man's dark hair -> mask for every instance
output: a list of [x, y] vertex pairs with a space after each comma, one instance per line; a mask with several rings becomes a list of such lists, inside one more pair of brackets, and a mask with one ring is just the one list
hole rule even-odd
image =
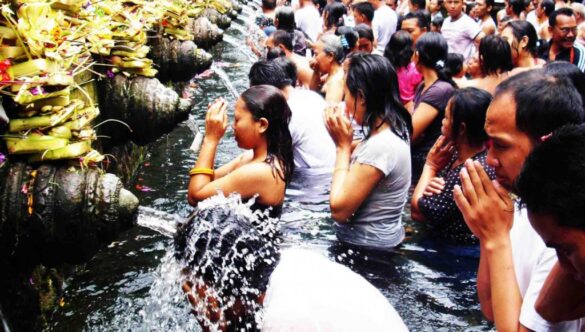
[[492, 9], [495, 4], [495, 1], [493, 0], [486, 0], [485, 2], [487, 7], [492, 7]]
[[278, 47], [271, 47], [273, 48], [268, 48], [266, 54], [266, 60], [271, 60], [286, 56], [285, 52], [280, 48]]
[[374, 15], [374, 11], [375, 11], [372, 4], [368, 2], [359, 2], [361, 3], [354, 4], [351, 6], [352, 10], [356, 11], [365, 16], [369, 23], [373, 20]]
[[410, 12], [403, 17], [401, 21], [412, 19], [416, 19], [417, 21], [417, 26], [422, 29], [425, 28], [429, 31], [430, 31], [430, 20], [431, 22], [430, 15], [424, 10], [418, 10], [414, 12], [415, 13]]
[[391, 37], [385, 49], [384, 53], [384, 57], [386, 57], [394, 67], [397, 70], [404, 67], [408, 66], [410, 64], [412, 56], [414, 52], [413, 47], [413, 40], [409, 33], [403, 30], [399, 30], [394, 33]]
[[525, 1], [526, 0], [509, 0], [509, 6], [511, 7], [512, 11], [516, 16], [520, 16], [523, 11], [525, 11], [527, 4]]
[[451, 98], [450, 102], [452, 122], [452, 136], [457, 137], [462, 124], [465, 124], [465, 135], [469, 144], [474, 147], [480, 147], [485, 144], [488, 138], [487, 134], [484, 129], [487, 110], [490, 104], [492, 97], [490, 93], [484, 90], [472, 87], [456, 90]]
[[558, 129], [547, 139], [533, 150], [526, 160], [522, 170], [516, 182], [517, 193], [530, 212], [554, 217], [559, 226], [585, 230], [585, 211], [583, 204], [585, 197], [585, 125], [568, 125]]
[[555, 8], [555, 2], [552, 0], [542, 0], [542, 2], [540, 4], [541, 8], [543, 8], [545, 14], [548, 18], [554, 12]]
[[250, 82], [250, 86], [263, 85], [270, 85], [281, 89], [289, 85], [292, 86], [292, 82], [281, 64], [277, 62], [274, 60], [264, 60], [254, 63], [250, 69], [248, 77]]
[[295, 64], [291, 61], [285, 57], [281, 57], [273, 60], [271, 60], [283, 70], [290, 81], [292, 87], [296, 87], [297, 77], [297, 68]]
[[511, 94], [516, 106], [516, 127], [521, 131], [527, 134], [533, 141], [538, 142], [541, 137], [566, 124], [581, 124], [585, 120], [581, 97], [573, 85], [567, 78], [546, 76], [542, 70], [532, 70], [517, 74], [500, 83], [496, 89], [494, 100], [506, 94]]
[[426, 6], [426, 0], [409, 0], [416, 9], [417, 11], [420, 10], [425, 10]]
[[556, 26], [557, 18], [557, 16], [562, 15], [570, 17], [575, 15], [572, 9], [568, 7], [563, 7], [552, 12], [549, 17], [549, 26], [554, 27]]
[[288, 32], [284, 30], [276, 30], [271, 36], [272, 39], [275, 47], [277, 47], [281, 45], [287, 50], [291, 52], [293, 51], [293, 34]]
[[359, 38], [363, 38], [367, 39], [372, 42], [374, 41], [374, 37], [372, 29], [367, 25], [362, 23], [354, 27], [354, 32], [355, 30], [358, 34]]
[[262, 0], [262, 7], [268, 9], [275, 9], [276, 7], [277, 1], [275, 0]]
[[483, 38], [480, 42], [479, 48], [480, 64], [482, 71], [485, 75], [498, 74], [511, 70], [513, 68], [513, 64], [511, 50], [509, 43], [501, 37], [499, 36], [490, 35]]
[[554, 61], [546, 64], [543, 68], [544, 72], [547, 76], [558, 77], [563, 77], [569, 79], [580, 94], [582, 98], [583, 103], [585, 103], [585, 74], [577, 66], [566, 61]]

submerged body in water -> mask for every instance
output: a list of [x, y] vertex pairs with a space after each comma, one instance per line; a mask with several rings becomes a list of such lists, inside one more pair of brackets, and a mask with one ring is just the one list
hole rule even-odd
[[362, 277], [344, 266], [331, 261], [321, 255], [308, 250], [291, 248], [281, 251], [280, 246], [281, 241], [277, 221], [268, 217], [268, 211], [251, 211], [251, 202], [243, 204], [239, 195], [231, 195], [227, 198], [218, 195], [200, 203], [195, 213], [179, 230], [175, 239], [175, 256], [184, 267], [182, 276], [183, 288], [188, 294], [198, 320], [205, 330], [322, 331], [364, 331], [407, 331], [406, 327], [393, 307], [378, 290]]

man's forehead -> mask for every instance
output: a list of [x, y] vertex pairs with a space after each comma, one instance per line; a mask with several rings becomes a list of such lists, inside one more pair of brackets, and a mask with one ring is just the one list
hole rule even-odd
[[510, 94], [504, 94], [496, 97], [492, 102], [488, 108], [486, 116], [486, 121], [485, 126], [486, 130], [490, 131], [490, 136], [500, 131], [510, 132], [516, 130], [515, 120], [516, 122], [516, 108], [515, 103]]

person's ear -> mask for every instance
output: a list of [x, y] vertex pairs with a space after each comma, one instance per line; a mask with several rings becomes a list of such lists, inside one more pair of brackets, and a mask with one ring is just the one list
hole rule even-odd
[[528, 44], [529, 38], [528, 40], [528, 36], [523, 36], [519, 43], [519, 47], [522, 49], [526, 48]]
[[285, 45], [280, 44], [278, 47], [284, 52], [286, 52], [287, 51], [284, 46]]
[[461, 137], [465, 136], [466, 134], [466, 125], [465, 123], [461, 123], [459, 126], [458, 136]]
[[258, 131], [260, 134], [264, 134], [267, 130], [269, 125], [269, 121], [265, 118], [263, 117], [258, 120]]
[[360, 105], [365, 106], [366, 102], [365, 101], [365, 96], [362, 90], [358, 90], [357, 95], [359, 102]]

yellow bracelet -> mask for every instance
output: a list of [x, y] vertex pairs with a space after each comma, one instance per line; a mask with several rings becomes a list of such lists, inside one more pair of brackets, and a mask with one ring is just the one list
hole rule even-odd
[[210, 168], [197, 168], [193, 167], [189, 172], [190, 177], [191, 176], [201, 174], [209, 175], [213, 176], [214, 174], [214, 170]]

